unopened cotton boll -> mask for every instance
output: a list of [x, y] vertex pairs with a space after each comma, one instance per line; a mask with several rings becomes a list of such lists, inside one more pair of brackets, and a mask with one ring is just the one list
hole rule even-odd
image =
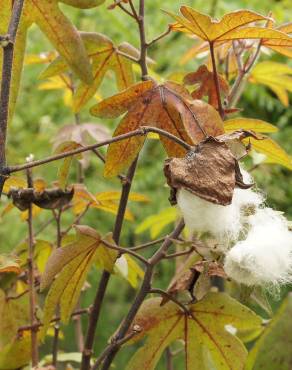
[[261, 194], [257, 193], [250, 189], [235, 189], [231, 205], [226, 206], [218, 205], [207, 201], [193, 194], [187, 190], [182, 188], [177, 192], [177, 204], [182, 213], [186, 225], [190, 232], [208, 232], [220, 243], [226, 248], [229, 242], [234, 241], [238, 238], [239, 234], [243, 227], [244, 207], [252, 207], [257, 208], [263, 202], [263, 198]]
[[226, 254], [224, 266], [225, 271], [229, 277], [238, 282], [248, 286], [256, 285], [260, 285], [268, 287], [277, 287], [281, 284], [292, 282], [292, 234], [289, 230], [287, 220], [279, 213], [269, 208], [257, 209], [257, 213], [247, 218], [250, 225], [250, 230], [245, 240], [239, 242]]

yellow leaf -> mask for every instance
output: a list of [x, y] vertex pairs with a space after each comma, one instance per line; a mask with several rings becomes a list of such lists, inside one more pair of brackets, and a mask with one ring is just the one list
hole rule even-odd
[[268, 18], [254, 12], [247, 10], [238, 10], [224, 15], [220, 21], [216, 20], [205, 14], [198, 12], [190, 7], [186, 6], [181, 6], [180, 11], [183, 17], [174, 14], [170, 12], [165, 12], [175, 19], [177, 23], [172, 26], [172, 30], [183, 32], [190, 33], [195, 35], [202, 39], [212, 43], [219, 41], [223, 41], [241, 39], [255, 39], [259, 38], [272, 39], [277, 39], [286, 40], [292, 44], [292, 40], [285, 33], [271, 29], [256, 27], [242, 27], [254, 22], [267, 20]]
[[292, 77], [289, 76], [292, 75], [292, 68], [287, 65], [275, 62], [266, 61], [257, 64], [253, 69], [249, 78], [249, 81], [256, 84], [262, 84], [266, 86], [272, 90], [276, 94], [283, 105], [287, 106], [289, 105], [288, 92], [292, 92]]
[[[275, 141], [269, 138], [262, 140], [256, 140], [252, 138], [250, 138], [250, 141], [253, 149], [267, 156], [266, 162], [269, 163], [275, 163], [280, 164], [286, 167], [291, 170], [292, 170], [292, 164], [291, 157], [287, 154], [285, 150], [280, 147]], [[245, 139], [246, 141], [244, 142], [248, 143], [249, 139]]]
[[45, 52], [38, 54], [29, 54], [25, 56], [24, 62], [26, 65], [43, 64], [49, 63], [53, 61], [57, 56], [57, 53], [54, 51], [50, 51], [52, 52]]
[[177, 212], [176, 208], [172, 207], [170, 207], [163, 210], [157, 214], [149, 216], [141, 223], [138, 226], [135, 231], [138, 235], [139, 234], [147, 230], [150, 230], [150, 234], [152, 239], [153, 239], [159, 235], [166, 226], [174, 222], [177, 218]]
[[278, 128], [275, 126], [269, 123], [262, 120], [257, 119], [245, 118], [240, 117], [240, 118], [229, 119], [229, 120], [224, 121], [224, 128], [226, 132], [231, 132], [233, 131], [242, 129], [254, 131], [254, 132], [267, 133], [277, 132]]
[[118, 254], [117, 251], [111, 250], [104, 246], [98, 233], [93, 229], [87, 226], [80, 225], [75, 227], [77, 234], [75, 240], [71, 243], [55, 250], [49, 258], [41, 282], [41, 288], [42, 290], [50, 286], [50, 289], [46, 297], [44, 309], [44, 313], [42, 334], [45, 334], [48, 328], [58, 302], [60, 305], [60, 311], [62, 322], [67, 323], [71, 314], [75, 307], [88, 272], [94, 262], [97, 262], [99, 266], [111, 272]]
[[114, 272], [118, 275], [127, 280], [133, 288], [137, 288], [139, 280], [140, 280], [144, 277], [144, 272], [138, 264], [131, 256], [127, 254], [123, 254], [122, 256], [118, 258], [115, 264], [114, 268]]
[[174, 342], [180, 340], [184, 346], [185, 355], [184, 359], [185, 369], [192, 370], [226, 369], [233, 370], [243, 369], [247, 355], [247, 351], [243, 344], [236, 336], [229, 333], [226, 329], [226, 325], [231, 325], [237, 330], [253, 330], [261, 328], [262, 322], [261, 318], [248, 308], [242, 305], [224, 293], [209, 293], [205, 298], [194, 304], [187, 306], [192, 315], [188, 315], [172, 302], [168, 303], [161, 307], [161, 298], [154, 298], [145, 300], [135, 319], [133, 324], [143, 328], [142, 332], [134, 337], [130, 343], [136, 342], [146, 337], [144, 343], [131, 359], [125, 370], [143, 369], [148, 370], [154, 370], [164, 350]]

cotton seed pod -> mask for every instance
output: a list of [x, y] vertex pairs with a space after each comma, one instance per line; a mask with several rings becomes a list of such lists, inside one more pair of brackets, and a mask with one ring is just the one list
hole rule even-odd
[[269, 208], [257, 209], [256, 214], [249, 216], [248, 221], [250, 225], [250, 230], [245, 240], [239, 242], [226, 254], [224, 268], [228, 276], [237, 282], [248, 286], [259, 285], [267, 287], [278, 287], [282, 284], [292, 282], [292, 234], [289, 230], [287, 220], [279, 213]]
[[250, 187], [249, 183], [246, 186], [243, 182], [238, 163], [228, 147], [225, 143], [212, 137], [209, 137], [199, 144], [183, 158], [171, 158], [166, 160], [164, 170], [169, 186], [173, 189], [174, 199], [176, 196], [176, 192], [180, 189], [184, 189], [204, 200], [218, 205], [225, 206], [231, 203], [233, 195], [234, 189], [236, 185], [242, 188]]

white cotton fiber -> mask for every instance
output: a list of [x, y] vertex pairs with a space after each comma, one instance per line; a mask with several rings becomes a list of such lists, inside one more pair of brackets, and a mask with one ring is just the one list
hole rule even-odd
[[239, 234], [243, 227], [244, 220], [243, 219], [245, 208], [250, 207], [256, 208], [263, 202], [263, 198], [261, 194], [257, 193], [250, 189], [241, 189], [235, 188], [233, 198], [231, 205], [225, 206], [217, 205], [198, 197], [185, 189], [180, 189], [177, 194], [177, 204], [183, 215], [186, 226], [192, 232], [209, 232], [218, 242], [226, 247], [229, 242], [234, 241], [238, 238]]
[[292, 281], [292, 233], [289, 231], [287, 221], [280, 213], [268, 208], [258, 209], [255, 214], [248, 217], [248, 221], [250, 225], [250, 230], [245, 240], [239, 242], [226, 254], [224, 266], [225, 271], [229, 277], [238, 282], [248, 286], [257, 285], [262, 285], [268, 287], [277, 287], [283, 283], [288, 283]]

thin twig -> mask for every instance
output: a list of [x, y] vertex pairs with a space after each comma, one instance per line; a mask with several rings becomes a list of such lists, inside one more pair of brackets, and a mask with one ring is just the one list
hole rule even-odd
[[[31, 332], [31, 350], [32, 368], [38, 365], [39, 356], [38, 355], [38, 348], [37, 333], [38, 329], [33, 327], [37, 323], [36, 316], [36, 294], [35, 290], [34, 261], [34, 241], [33, 224], [32, 203], [30, 203], [28, 210], [28, 217], [27, 221], [28, 225], [28, 249], [29, 247], [28, 254], [28, 283], [29, 287], [30, 317], [30, 323], [32, 327]], [[27, 182], [28, 188], [33, 186], [32, 176], [30, 171], [28, 168], [27, 173]]]
[[165, 291], [161, 289], [155, 288], [151, 288], [149, 292], [150, 293], [158, 294], [162, 296], [167, 298], [169, 300], [175, 303], [178, 307], [182, 309], [185, 314], [190, 315], [190, 313], [187, 307], [185, 306], [174, 297], [172, 295]]
[[150, 47], [151, 46], [163, 38], [171, 33], [171, 28], [170, 25], [166, 31], [162, 33], [151, 41], [147, 43], [147, 47]]
[[[94, 364], [91, 370], [97, 370], [98, 368], [101, 364], [104, 359], [108, 354], [111, 350], [112, 346], [107, 346], [103, 352], [101, 354], [98, 359]], [[114, 343], [113, 346], [117, 346], [119, 347], [121, 346], [130, 340], [142, 330], [133, 330], [132, 332], [119, 341]]]
[[14, 51], [14, 47], [17, 31], [19, 24], [23, 7], [24, 0], [14, 0], [12, 12], [8, 28], [7, 36], [8, 40], [7, 45], [3, 47], [3, 52], [2, 73], [1, 84], [0, 107], [0, 176], [0, 197], [1, 195], [6, 178], [6, 174], [5, 170], [6, 164], [6, 143], [7, 127], [9, 115], [9, 108], [12, 73]]
[[212, 63], [213, 75], [216, 91], [217, 96], [218, 108], [219, 113], [222, 119], [224, 118], [224, 111], [222, 106], [220, 89], [219, 78], [216, 65], [216, 62], [214, 50], [214, 43], [212, 42], [209, 43], [211, 59]]
[[[22, 333], [24, 331], [31, 330], [35, 328], [38, 328], [44, 325], [42, 324], [44, 323], [38, 322], [33, 325], [29, 325], [21, 326], [18, 328], [18, 333]], [[71, 318], [82, 315], [83, 314], [89, 314], [92, 308], [90, 307], [88, 308], [80, 309], [75, 311], [71, 314]], [[60, 321], [61, 319], [61, 317], [59, 316], [55, 316], [50, 322], [50, 323], [54, 323]]]
[[116, 49], [116, 53], [134, 62], [138, 63], [139, 61], [139, 59], [135, 58], [135, 57], [121, 51], [122, 50]]
[[88, 203], [86, 207], [75, 219], [65, 230], [61, 232], [62, 236], [63, 237], [68, 234], [70, 230], [75, 226], [73, 225], [77, 225], [85, 215], [90, 207], [90, 203]]
[[136, 136], [144, 136], [151, 132], [156, 133], [165, 137], [175, 142], [180, 145], [187, 150], [191, 150], [192, 146], [188, 144], [179, 138], [175, 136], [164, 130], [154, 127], [143, 126], [138, 129], [125, 134], [119, 135], [110, 139], [94, 144], [86, 146], [62, 153], [58, 154], [42, 159], [34, 161], [20, 165], [10, 166], [6, 168], [6, 172], [9, 174], [42, 165], [78, 154], [116, 142], [130, 138]]
[[120, 3], [116, 5], [118, 6], [118, 7], [131, 17], [134, 18], [136, 17], [121, 4]]
[[166, 237], [162, 237], [162, 238], [157, 239], [153, 241], [148, 242], [140, 245], [129, 248], [133, 251], [136, 251], [147, 248], [147, 247], [152, 246], [153, 246], [160, 243], [164, 241]]
[[174, 370], [173, 363], [173, 356], [171, 351], [169, 347], [167, 347], [165, 351], [166, 359], [166, 370]]
[[180, 252], [175, 253], [166, 255], [164, 258], [165, 259], [171, 259], [176, 258], [180, 256], [188, 255], [194, 251], [195, 251], [195, 248], [192, 247], [187, 250]]
[[[90, 367], [90, 360], [92, 355], [92, 351], [96, 329], [97, 325], [100, 315], [102, 305], [105, 294], [110, 278], [110, 274], [108, 271], [104, 270], [102, 274], [98, 289], [95, 298], [89, 320], [87, 334], [83, 351], [82, 356], [81, 370], [88, 370]], [[113, 234], [113, 239], [118, 245], [119, 241], [125, 214], [132, 183], [136, 169], [138, 158], [132, 164], [129, 169], [127, 175], [128, 182], [123, 183], [121, 196], [119, 204], [118, 212], [116, 217], [114, 229]]]
[[125, 337], [133, 322], [138, 311], [147, 295], [151, 290], [151, 283], [154, 271], [154, 268], [159, 261], [165, 256], [166, 252], [172, 243], [171, 238], [177, 238], [180, 234], [184, 227], [184, 222], [180, 221], [173, 232], [171, 233], [169, 238], [165, 238], [164, 242], [159, 249], [148, 261], [149, 263], [146, 269], [143, 280], [142, 284], [127, 315], [120, 326], [117, 332], [112, 341], [111, 348], [108, 354], [103, 363], [102, 370], [108, 370], [110, 366], [120, 347], [116, 344]]
[[53, 341], [52, 358], [52, 364], [57, 370], [57, 361], [58, 351], [59, 337], [60, 327], [58, 323], [54, 325], [54, 336]]
[[102, 244], [109, 248], [117, 251], [121, 254], [129, 254], [138, 259], [143, 263], [146, 265], [148, 265], [148, 261], [142, 256], [135, 252], [129, 248], [124, 248], [120, 246], [115, 245], [111, 243], [104, 239], [102, 239]]

